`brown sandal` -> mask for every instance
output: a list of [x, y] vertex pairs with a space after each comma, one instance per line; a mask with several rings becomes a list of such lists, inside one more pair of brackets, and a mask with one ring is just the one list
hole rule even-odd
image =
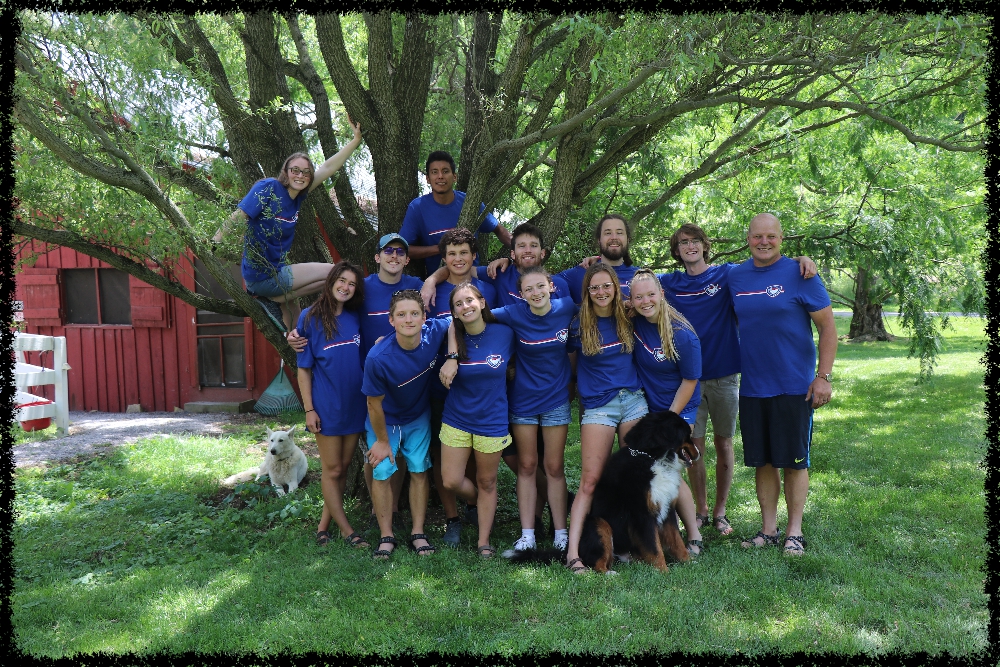
[[582, 558], [574, 558], [565, 565], [572, 573], [576, 574], [591, 570], [590, 568], [582, 563]]

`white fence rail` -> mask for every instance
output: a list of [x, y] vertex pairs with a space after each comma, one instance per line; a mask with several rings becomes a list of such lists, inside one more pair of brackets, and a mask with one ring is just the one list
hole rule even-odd
[[[69, 424], [68, 395], [68, 371], [70, 367], [67, 362], [66, 338], [29, 334], [17, 332], [15, 336], [14, 348], [16, 356], [15, 377], [17, 392], [17, 421], [22, 422], [37, 419], [54, 417], [59, 435], [67, 435]], [[51, 368], [25, 363], [26, 357], [25, 353], [31, 351], [51, 351], [53, 356]], [[25, 389], [46, 385], [55, 385], [55, 402], [32, 394]]]

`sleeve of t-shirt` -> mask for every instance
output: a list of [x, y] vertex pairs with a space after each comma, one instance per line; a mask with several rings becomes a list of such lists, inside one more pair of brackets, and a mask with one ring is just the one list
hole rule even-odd
[[362, 393], [366, 396], [384, 396], [387, 392], [387, 385], [383, 376], [381, 365], [378, 359], [369, 356], [364, 366]]
[[556, 289], [552, 296], [558, 298], [565, 298], [572, 299], [572, 293], [570, 290], [568, 282], [559, 274], [551, 277], [552, 282]]
[[679, 359], [678, 366], [682, 379], [700, 379], [702, 372], [702, 358], [700, 341], [695, 334], [685, 329], [675, 329], [675, 337]]
[[400, 289], [411, 289], [419, 291], [423, 285], [423, 280], [415, 276], [412, 276], [408, 274], [404, 274], [400, 283]]
[[570, 324], [570, 337], [567, 345], [567, 349], [569, 352], [580, 351], [582, 350], [582, 345], [580, 335], [580, 322], [579, 317], [575, 317]]
[[[490, 285], [495, 287], [495, 283], [494, 279], [489, 276], [487, 267], [481, 266], [476, 267], [476, 274], [478, 279]], [[511, 270], [512, 267], [509, 264], [507, 270]]]
[[799, 297], [808, 312], [812, 313], [827, 307], [831, 305], [831, 301], [820, 276], [816, 275], [811, 279], [804, 279], [800, 277], [799, 288]]
[[[483, 222], [478, 229], [478, 233], [483, 234], [492, 232], [499, 224], [499, 221], [495, 218], [491, 212], [488, 212]], [[486, 209], [485, 204], [481, 203], [479, 210], [480, 214]]]
[[408, 206], [399, 234], [406, 240], [408, 244], [417, 244], [418, 240], [422, 237], [422, 216], [419, 205], [420, 198], [416, 198]]
[[273, 185], [265, 180], [254, 183], [251, 189], [237, 207], [251, 218], [254, 218], [260, 215], [263, 210], [263, 202], [268, 199], [270, 194], [273, 190]]
[[505, 306], [503, 307], [491, 309], [491, 312], [498, 321], [508, 326], [512, 326], [512, 318], [509, 310], [510, 306]]
[[[297, 353], [297, 366], [301, 368], [311, 368], [314, 364], [314, 359], [312, 354], [313, 344], [307, 344], [304, 350]], [[297, 323], [296, 328], [300, 336], [308, 338], [308, 333], [305, 326], [305, 320], [310, 308], [305, 308], [300, 314]]]
[[440, 348], [442, 344], [447, 341], [447, 332], [453, 317], [450, 315], [429, 320], [424, 325], [428, 342], [433, 347]]

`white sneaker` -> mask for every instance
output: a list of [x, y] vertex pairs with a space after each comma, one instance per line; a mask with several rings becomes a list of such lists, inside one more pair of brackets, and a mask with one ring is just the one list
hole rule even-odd
[[568, 546], [568, 536], [563, 537], [558, 537], [554, 538], [554, 547], [562, 551], [566, 551]]
[[512, 557], [517, 552], [524, 551], [535, 548], [536, 544], [534, 540], [531, 540], [523, 535], [514, 544], [512, 549], [504, 551], [502, 555], [503, 557], [508, 558]]

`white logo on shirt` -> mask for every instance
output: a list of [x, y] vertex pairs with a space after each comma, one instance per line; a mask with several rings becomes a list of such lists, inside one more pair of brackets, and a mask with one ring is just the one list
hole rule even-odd
[[783, 287], [780, 285], [772, 285], [765, 288], [765, 293], [770, 297], [774, 298], [783, 293]]
[[565, 343], [568, 338], [568, 329], [563, 329], [557, 333], [557, 338], [561, 343]]
[[657, 362], [663, 362], [666, 358], [661, 347], [658, 347], [653, 350], [653, 356]]
[[502, 356], [497, 354], [492, 354], [487, 356], [485, 360], [490, 367], [496, 369], [501, 365], [502, 361]]
[[717, 284], [710, 284], [704, 289], [705, 293], [709, 296], [714, 296], [720, 290], [720, 286]]

